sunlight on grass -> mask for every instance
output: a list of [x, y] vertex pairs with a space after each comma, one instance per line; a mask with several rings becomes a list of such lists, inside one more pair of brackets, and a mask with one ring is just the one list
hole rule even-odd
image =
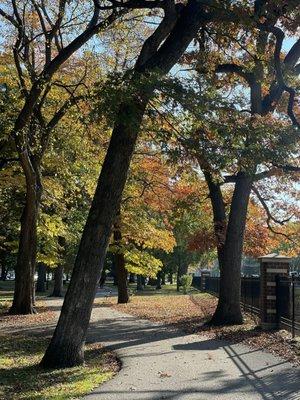
[[76, 399], [88, 393], [101, 384], [111, 378], [118, 369], [118, 362], [113, 354], [102, 350], [98, 344], [86, 346], [86, 364], [83, 366], [59, 370], [41, 370], [38, 365], [45, 350], [48, 340], [40, 337], [26, 337], [17, 335], [12, 337], [1, 336], [0, 365], [0, 399], [5, 400], [9, 399], [14, 400], [20, 399], [27, 400], [57, 400]]

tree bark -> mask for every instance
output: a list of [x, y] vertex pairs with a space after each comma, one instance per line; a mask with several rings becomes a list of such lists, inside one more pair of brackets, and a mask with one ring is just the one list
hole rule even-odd
[[38, 262], [38, 269], [37, 267], [38, 273], [38, 277], [36, 287], [36, 291], [41, 293], [46, 292], [46, 266], [44, 263], [40, 262], [39, 264]]
[[[30, 314], [35, 312], [33, 304], [34, 300], [34, 277], [36, 261], [37, 231], [37, 221], [40, 204], [42, 189], [39, 166], [34, 164], [34, 160], [27, 159], [22, 165], [26, 176], [26, 197], [25, 206], [22, 213], [21, 222], [21, 229], [19, 239], [19, 246], [17, 259], [17, 263], [15, 269], [15, 286], [13, 303], [9, 314]], [[23, 165], [30, 162], [30, 165]]]
[[[40, 365], [47, 368], [54, 368], [67, 367], [82, 364], [84, 360], [83, 347], [96, 290], [103, 267], [112, 227], [118, 209], [120, 205], [122, 192], [124, 187], [131, 157], [146, 104], [145, 100], [141, 103], [136, 97], [132, 104], [122, 105], [120, 112], [125, 122], [120, 122], [115, 126], [96, 189], [94, 197], [82, 236], [69, 286], [65, 298], [58, 323], [51, 341]], [[128, 122], [128, 115], [136, 115], [135, 124]]]
[[181, 258], [179, 253], [179, 263], [177, 273], [177, 289], [178, 293], [180, 291], [181, 281], [181, 277], [186, 274], [187, 274], [188, 269], [188, 265], [183, 265], [181, 262]]
[[[53, 291], [51, 295], [51, 296], [56, 297], [63, 297], [63, 274], [64, 270], [63, 266], [60, 262], [57, 267], [54, 270], [54, 284]], [[63, 236], [58, 236], [58, 241], [60, 257], [60, 260], [63, 260], [65, 256], [66, 240], [67, 239]]]
[[116, 286], [118, 285], [117, 276], [117, 271], [116, 269], [115, 260], [113, 256], [112, 265], [111, 271], [113, 278], [113, 285]]
[[127, 284], [127, 271], [125, 267], [125, 261], [124, 254], [115, 254], [117, 267], [118, 281], [118, 304], [124, 304], [128, 303], [129, 299], [129, 296]]
[[173, 273], [170, 273], [168, 277], [170, 285], [171, 284], [173, 284]]
[[[128, 303], [129, 299], [128, 289], [127, 284], [127, 279], [128, 273], [125, 267], [125, 258], [122, 249], [116, 251], [114, 255], [116, 269], [118, 286], [118, 304], [124, 304]], [[121, 227], [121, 216], [120, 211], [118, 211], [116, 219], [114, 226], [114, 231], [113, 235], [114, 239], [114, 243], [117, 247], [121, 245], [122, 238]]]
[[144, 289], [144, 287], [142, 277], [141, 275], [137, 275], [137, 291], [143, 291]]
[[148, 283], [149, 286], [156, 286], [157, 282], [157, 279], [150, 277]]
[[[208, 171], [204, 169], [203, 171], [207, 185], [208, 186], [210, 199], [213, 211], [214, 227], [214, 231], [216, 239], [217, 246], [217, 250], [219, 265], [220, 271], [224, 262], [224, 248], [226, 236], [227, 226], [227, 219], [225, 205], [221, 188], [219, 183], [214, 182], [212, 175]], [[200, 168], [201, 166], [201, 158], [199, 161]]]
[[225, 242], [223, 252], [223, 258], [220, 273], [220, 290], [217, 308], [210, 322], [211, 324], [216, 325], [241, 324], [243, 320], [240, 303], [241, 297], [241, 266], [243, 247], [244, 234], [246, 221], [247, 211], [252, 184], [252, 179], [241, 172], [238, 173], [232, 200], [228, 222]]
[[[82, 236], [74, 267], [72, 276], [55, 332], [43, 358], [41, 365], [45, 367], [69, 367], [83, 363], [84, 359], [83, 347], [89, 322], [96, 289], [104, 262], [112, 227], [117, 211], [120, 207], [121, 197], [125, 184], [130, 163], [145, 109], [149, 98], [156, 86], [155, 82], [120, 106], [117, 122], [114, 127], [109, 146], [102, 168], [92, 204]], [[137, 73], [135, 77], [137, 83], [141, 83], [145, 72], [158, 71], [161, 77], [168, 72], [179, 59], [200, 28], [204, 12], [197, 0], [190, 0], [184, 8], [172, 31], [165, 32], [155, 49], [144, 64], [136, 69]]]
[[180, 268], [178, 265], [177, 269], [176, 282], [176, 289], [178, 293], [180, 290], [180, 284], [181, 286], [180, 281]]
[[105, 269], [103, 269], [101, 275], [99, 283], [99, 287], [102, 288], [103, 288], [104, 285], [106, 281], [107, 275]]
[[156, 280], [156, 290], [160, 290], [162, 288], [161, 283], [162, 279], [161, 272], [158, 272]]
[[63, 297], [63, 267], [60, 263], [54, 270], [54, 287], [51, 296], [56, 297]]

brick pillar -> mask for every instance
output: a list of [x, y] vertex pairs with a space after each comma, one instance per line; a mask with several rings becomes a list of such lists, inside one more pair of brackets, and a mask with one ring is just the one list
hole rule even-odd
[[205, 280], [206, 282], [206, 278], [211, 276], [211, 272], [209, 271], [201, 271], [201, 290], [204, 291], [205, 291], [206, 287]]
[[276, 277], [281, 277], [288, 276], [290, 265], [290, 257], [283, 256], [276, 254], [270, 254], [260, 258], [260, 307], [261, 327], [264, 329], [274, 329], [278, 327], [278, 317], [276, 303]]

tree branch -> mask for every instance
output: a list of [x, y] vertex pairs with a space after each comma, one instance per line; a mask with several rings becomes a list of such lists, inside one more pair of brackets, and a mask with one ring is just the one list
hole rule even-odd
[[265, 200], [260, 193], [257, 188], [253, 185], [252, 188], [253, 191], [257, 197], [264, 209], [267, 215], [267, 222], [268, 226], [273, 233], [280, 234], [288, 238], [288, 236], [283, 233], [279, 232], [275, 232], [272, 227], [270, 223], [272, 221], [277, 224], [281, 225], [281, 226], [290, 221], [293, 216], [291, 216], [283, 220], [280, 220], [274, 217], [271, 212]]
[[167, 0], [164, 7], [165, 13], [164, 17], [158, 26], [153, 33], [145, 42], [143, 46], [137, 61], [136, 64], [136, 68], [142, 67], [142, 65], [146, 63], [155, 53], [165, 38], [166, 38], [173, 28], [177, 20], [178, 16], [177, 8], [173, 0]]
[[233, 63], [227, 63], [223, 64], [219, 64], [215, 71], [217, 73], [234, 73], [242, 77], [246, 80], [249, 85], [251, 85], [255, 82], [255, 78], [254, 74], [249, 72], [245, 72], [242, 66], [237, 65]]

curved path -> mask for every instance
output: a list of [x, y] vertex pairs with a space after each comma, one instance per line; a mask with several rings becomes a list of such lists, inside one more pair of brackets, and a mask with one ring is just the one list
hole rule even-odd
[[156, 400], [160, 399], [179, 400], [285, 400], [300, 400], [300, 370], [293, 367], [288, 363], [267, 353], [244, 346], [211, 339], [197, 335], [186, 335], [178, 330], [167, 328], [162, 325], [124, 314], [105, 306], [94, 308], [92, 321], [89, 331], [88, 342], [101, 341], [108, 347], [115, 350], [119, 356], [123, 365], [119, 374], [112, 380], [104, 384], [89, 395], [84, 400]]

